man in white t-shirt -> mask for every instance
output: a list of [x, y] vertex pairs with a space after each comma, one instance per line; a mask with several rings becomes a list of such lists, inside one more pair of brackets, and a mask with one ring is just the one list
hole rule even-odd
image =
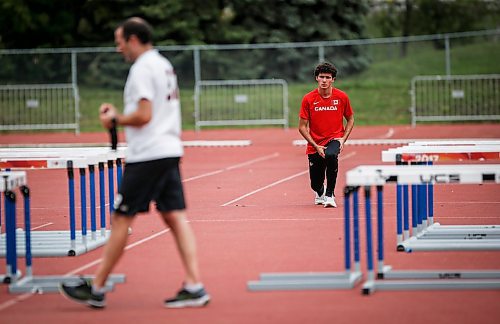
[[103, 259], [92, 282], [83, 280], [77, 284], [61, 284], [60, 291], [69, 299], [98, 308], [105, 307], [104, 287], [107, 278], [122, 255], [127, 241], [128, 231], [137, 213], [149, 211], [150, 202], [154, 201], [165, 223], [172, 231], [187, 274], [182, 289], [172, 298], [165, 300], [165, 306], [170, 308], [191, 307], [199, 307], [207, 305], [210, 299], [200, 280], [196, 251], [195, 235], [186, 219], [184, 195], [179, 168], [179, 161], [182, 154], [180, 101], [176, 75], [170, 62], [152, 47], [152, 29], [147, 22], [139, 18], [129, 18], [115, 30], [115, 42], [118, 50], [124, 57], [126, 61], [134, 62], [130, 69], [124, 91], [124, 113], [120, 114], [112, 104], [105, 103], [100, 106], [100, 120], [104, 127], [109, 129], [115, 125], [125, 126], [125, 134], [128, 146], [124, 176], [115, 203], [115, 211], [113, 215], [111, 236], [105, 247]]

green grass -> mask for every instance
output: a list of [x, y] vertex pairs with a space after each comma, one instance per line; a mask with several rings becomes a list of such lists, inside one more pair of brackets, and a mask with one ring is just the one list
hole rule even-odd
[[[410, 123], [410, 100], [409, 91], [411, 78], [417, 75], [445, 75], [445, 57], [444, 50], [435, 50], [430, 42], [413, 43], [408, 49], [408, 55], [403, 58], [399, 58], [399, 46], [374, 46], [367, 48], [373, 61], [368, 69], [359, 75], [351, 76], [340, 75], [334, 85], [348, 94], [355, 112], [357, 125], [393, 125]], [[497, 63], [497, 59], [500, 55], [500, 43], [492, 41], [463, 45], [452, 43], [451, 62], [451, 71], [453, 75], [468, 74], [485, 74], [500, 73], [500, 67]], [[122, 95], [121, 91], [88, 88], [80, 87], [81, 131], [101, 131], [98, 119], [98, 107], [103, 102], [110, 102], [122, 108]], [[312, 80], [306, 84], [289, 84], [289, 118], [291, 127], [296, 127], [298, 123], [298, 113], [303, 95], [316, 87], [316, 83]], [[181, 98], [183, 125], [183, 129], [194, 129], [194, 93], [192, 88], [181, 89]]]

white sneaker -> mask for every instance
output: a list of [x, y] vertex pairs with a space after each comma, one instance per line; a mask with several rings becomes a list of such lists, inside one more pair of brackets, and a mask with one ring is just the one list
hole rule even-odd
[[324, 185], [323, 190], [323, 194], [324, 195], [320, 196], [315, 192], [315, 205], [320, 205], [324, 204], [325, 200], [325, 196], [326, 188]]
[[336, 202], [335, 201], [335, 197], [333, 197], [325, 196], [323, 205], [324, 205], [325, 208], [329, 207], [333, 207], [336, 208], [337, 206]]

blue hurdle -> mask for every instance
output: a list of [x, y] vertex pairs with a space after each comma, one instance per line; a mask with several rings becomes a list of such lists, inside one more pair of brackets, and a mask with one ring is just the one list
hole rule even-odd
[[[384, 265], [383, 245], [383, 186], [387, 184], [406, 185], [417, 185], [431, 183], [453, 183], [474, 184], [492, 182], [500, 184], [500, 165], [456, 165], [438, 166], [373, 165], [369, 166], [360, 166], [346, 172], [346, 184], [352, 186], [364, 186], [365, 192], [366, 228], [367, 252], [367, 279], [363, 285], [362, 294], [369, 294], [377, 290], [407, 290], [440, 289], [500, 289], [500, 271], [492, 270], [406, 270], [394, 271], [390, 266]], [[376, 276], [373, 259], [371, 215], [371, 186], [377, 186], [378, 260], [378, 271]], [[498, 242], [482, 242], [482, 247], [486, 250], [500, 250]]]
[[[117, 164], [117, 181], [120, 182], [122, 172], [121, 161], [124, 156], [124, 149], [111, 152], [106, 148], [102, 147], [95, 148], [91, 147], [79, 148], [57, 148], [45, 147], [39, 148], [0, 149], [0, 155], [3, 164], [26, 167], [42, 165], [42, 168], [66, 168], [68, 180], [69, 222], [69, 231], [38, 231], [33, 233], [35, 240], [46, 242], [42, 244], [37, 244], [33, 253], [37, 256], [73, 256], [85, 253], [104, 244], [107, 239], [106, 220], [105, 179], [104, 173], [105, 163], [108, 167], [108, 191], [110, 216], [112, 211], [114, 192], [114, 177], [113, 172], [115, 159]], [[81, 233], [76, 233], [75, 187], [74, 169], [79, 169], [80, 175]], [[96, 235], [97, 226], [96, 221], [96, 210], [95, 165], [99, 167], [100, 214], [101, 236]], [[89, 241], [87, 238], [87, 225], [86, 168], [89, 169], [90, 217], [91, 237]], [[1, 249], [3, 240], [0, 235], [0, 256], [3, 249]], [[20, 247], [18, 252], [22, 254], [24, 250]], [[69, 240], [68, 247], [66, 241], [66, 234]], [[23, 235], [20, 231], [18, 235]]]
[[[35, 292], [39, 293], [52, 292], [57, 292], [60, 282], [76, 281], [79, 280], [80, 276], [33, 276], [32, 256], [30, 208], [30, 192], [27, 184], [26, 173], [22, 171], [0, 172], [0, 192], [4, 193], [5, 199], [5, 206], [4, 210], [5, 214], [6, 238], [6, 275], [0, 277], [3, 283], [9, 283], [9, 293], [18, 293]], [[18, 268], [17, 261], [16, 216], [16, 198], [15, 189], [19, 188], [24, 198], [25, 248], [25, 275], [21, 278], [21, 273]], [[112, 274], [107, 281], [105, 287], [106, 290], [113, 290], [115, 283], [123, 283], [125, 280], [125, 276], [121, 274]], [[92, 276], [82, 276], [89, 279]]]
[[[26, 230], [28, 230], [30, 226], [29, 218], [29, 190], [26, 185], [26, 172], [0, 172], [0, 191], [4, 196], [5, 206], [4, 210], [5, 214], [6, 240], [6, 275], [0, 275], [0, 280], [4, 283], [10, 283], [14, 281], [22, 275], [17, 265], [16, 245], [16, 197], [15, 190], [19, 188], [24, 197], [25, 225]], [[29, 252], [26, 256], [26, 273], [31, 275], [31, 255]], [[26, 237], [27, 246], [29, 246], [29, 236]]]
[[[412, 222], [413, 227], [411, 234], [407, 225], [408, 219], [409, 200], [407, 195], [408, 185], [397, 185], [397, 211], [397, 251], [437, 250], [448, 249], [472, 249], [478, 245], [468, 245], [471, 240], [500, 239], [500, 228], [496, 225], [466, 225], [462, 226], [452, 225], [442, 225], [434, 221], [434, 188], [432, 183], [411, 186]], [[401, 164], [422, 165], [433, 165], [435, 161], [464, 160], [500, 160], [500, 140], [479, 140], [460, 140], [418, 141], [404, 146], [383, 151], [381, 159], [385, 162], [395, 162], [397, 166]], [[446, 239], [463, 239], [468, 241], [463, 244], [443, 245], [438, 242], [431, 247], [431, 240], [443, 240]], [[429, 240], [424, 244], [419, 244], [418, 240]], [[404, 233], [400, 224], [404, 220]]]

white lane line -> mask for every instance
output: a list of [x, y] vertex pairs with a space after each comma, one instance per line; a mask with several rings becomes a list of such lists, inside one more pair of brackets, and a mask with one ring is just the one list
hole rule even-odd
[[280, 153], [273, 153], [273, 154], [254, 159], [241, 163], [210, 172], [189, 178], [184, 179], [183, 182], [187, 182], [205, 177], [214, 175], [219, 174], [223, 172], [231, 170], [245, 166], [258, 162], [264, 161], [269, 159], [278, 157]]
[[[303, 175], [307, 173], [308, 173], [308, 169], [303, 171], [295, 174], [279, 180], [270, 184], [255, 190], [239, 197], [232, 200], [221, 205], [221, 207], [224, 207], [243, 199], [254, 194], [272, 187], [292, 179]], [[357, 152], [352, 152], [348, 154], [339, 158], [339, 161], [347, 159], [355, 155], [356, 153]]]
[[[136, 242], [130, 244], [126, 246], [124, 250], [129, 250], [135, 247], [153, 239], [166, 233], [170, 231], [170, 229], [165, 229], [155, 234], [149, 236], [143, 239]], [[75, 275], [89, 268], [98, 264], [102, 261], [102, 258], [98, 259], [71, 271], [65, 274], [64, 276], [68, 276]]]
[[53, 225], [53, 224], [52, 222], [48, 222], [50, 223], [43, 224], [39, 226], [31, 228], [31, 230], [35, 230], [48, 226]]
[[1, 304], [0, 305], [0, 311], [1, 311], [7, 308], [25, 300], [32, 296], [33, 296], [34, 293], [25, 293], [23, 294], [18, 296]]
[[392, 137], [393, 136], [395, 132], [393, 128], [389, 128], [389, 129], [386, 134], [385, 134], [381, 136], [378, 137], [380, 138], [387, 139]]
[[230, 201], [221, 205], [223, 207], [227, 206], [231, 204], [247, 197], [264, 190], [297, 177], [305, 174], [309, 171], [308, 170], [304, 170], [306, 171], [303, 171], [285, 178], [277, 181], [265, 186], [253, 191], [246, 194]]
[[[23, 301], [29, 298], [35, 294], [33, 291], [29, 293], [25, 293], [5, 302], [0, 305], [0, 311], [2, 311]], [[170, 231], [170, 229], [165, 229], [161, 231], [136, 242], [130, 244], [125, 247], [125, 251], [133, 248], [144, 243], [164, 234]], [[71, 276], [80, 273], [85, 270], [102, 262], [102, 258], [99, 258], [67, 273], [62, 276], [66, 277]]]

